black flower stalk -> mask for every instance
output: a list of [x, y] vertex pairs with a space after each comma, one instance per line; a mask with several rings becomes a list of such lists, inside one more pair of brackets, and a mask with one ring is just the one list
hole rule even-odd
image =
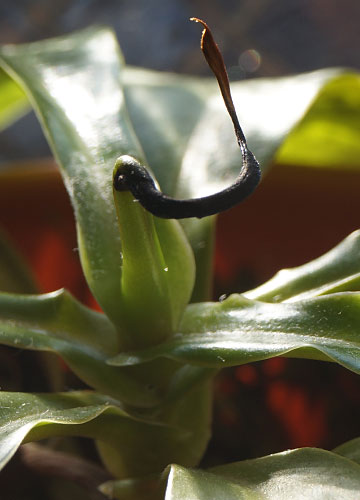
[[130, 191], [143, 207], [157, 217], [172, 219], [180, 219], [194, 217], [201, 218], [225, 211], [240, 203], [254, 191], [260, 181], [261, 173], [259, 165], [253, 153], [249, 150], [235, 110], [231, 94], [228, 76], [222, 56], [209, 28], [205, 22], [197, 18], [190, 19], [201, 23], [204, 27], [201, 40], [201, 48], [206, 59], [217, 79], [225, 105], [233, 123], [236, 137], [242, 156], [242, 167], [240, 173], [231, 186], [215, 194], [204, 197], [191, 199], [175, 199], [159, 191], [147, 169], [131, 156], [121, 156], [117, 161], [115, 166], [114, 187], [117, 191]]

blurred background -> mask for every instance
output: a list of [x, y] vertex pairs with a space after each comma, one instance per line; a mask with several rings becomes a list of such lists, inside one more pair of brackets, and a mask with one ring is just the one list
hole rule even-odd
[[[160, 70], [210, 76], [210, 72], [199, 49], [200, 27], [188, 21], [192, 15], [204, 19], [210, 26], [223, 54], [231, 80], [281, 76], [333, 66], [360, 69], [360, 0], [200, 0], [0, 0], [0, 43], [22, 43], [61, 35], [96, 23], [110, 25], [115, 29], [127, 64]], [[204, 465], [248, 458], [299, 446], [321, 446], [329, 449], [358, 434], [360, 399], [358, 377], [336, 365], [302, 360], [277, 359], [223, 371], [216, 384], [214, 434]], [[268, 279], [278, 268], [297, 265], [320, 255], [360, 225], [359, 216], [359, 173], [298, 168], [287, 174], [274, 168], [251, 200], [237, 209], [221, 216], [218, 224], [214, 298], [230, 291], [242, 291]], [[9, 179], [1, 196], [2, 223], [32, 265], [42, 292], [65, 285], [85, 301], [92, 303], [79, 268], [72, 214], [64, 188], [55, 175], [43, 179], [40, 175], [31, 184], [33, 197], [40, 199], [48, 208], [46, 215], [42, 207], [32, 203], [27, 185], [21, 186], [16, 179]], [[51, 155], [34, 114], [30, 113], [0, 134], [0, 167], [11, 161], [45, 158]], [[43, 390], [41, 383], [36, 384], [20, 373], [15, 377], [17, 359], [5, 351], [0, 375], [13, 381], [0, 386], [26, 390]], [[251, 213], [256, 234], [243, 223]], [[40, 224], [45, 216], [48, 225], [45, 232]], [[15, 190], [22, 204], [13, 202]], [[30, 221], [24, 224], [24, 206]], [[31, 370], [31, 359], [22, 371]]]
[[[51, 0], [0, 0], [0, 43], [22, 43], [61, 35], [96, 23], [109, 25], [114, 28], [128, 64], [161, 70], [203, 75], [211, 75], [199, 49], [199, 27], [187, 20], [193, 16], [202, 18], [209, 24], [222, 51], [231, 79], [284, 75], [332, 66], [360, 68], [360, 31], [357, 26], [360, 16], [360, 1], [354, 0], [249, 0]], [[29, 115], [0, 136], [0, 160], [36, 157], [50, 154], [34, 115]]]

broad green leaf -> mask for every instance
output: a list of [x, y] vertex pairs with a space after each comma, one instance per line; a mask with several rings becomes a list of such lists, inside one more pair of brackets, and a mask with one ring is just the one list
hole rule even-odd
[[[355, 500], [360, 486], [360, 469], [357, 465], [357, 460], [345, 454], [348, 460], [337, 457], [335, 453], [341, 454], [339, 450], [347, 447], [348, 443], [331, 452], [318, 449], [307, 448], [288, 451], [264, 457], [212, 468], [208, 470], [187, 469], [178, 465], [172, 465], [165, 470], [162, 476], [152, 476], [141, 479], [135, 479], [108, 481], [99, 488], [106, 496], [120, 500], [124, 498], [144, 500], [165, 498], [165, 500], [199, 500], [213, 498], [217, 500], [278, 500], [291, 498], [298, 499], [336, 500], [340, 498], [347, 500]], [[352, 440], [349, 444], [354, 443], [359, 440]], [[152, 493], [153, 497], [147, 497]]]
[[[31, 430], [33, 434], [33, 439], [28, 438], [28, 441], [44, 438], [49, 436], [69, 433], [74, 433], [73, 426], [85, 423], [100, 416], [103, 412], [112, 410], [121, 415], [123, 413], [121, 409], [110, 405], [110, 399], [90, 392], [78, 392], [63, 394], [32, 394], [5, 392], [0, 392], [0, 469], [8, 462]], [[58, 430], [61, 425], [71, 426], [62, 431]]]
[[269, 302], [293, 302], [321, 295], [346, 291], [355, 291], [360, 290], [360, 231], [355, 231], [333, 249], [315, 260], [295, 268], [282, 270], [275, 275], [272, 279], [255, 289], [245, 293], [244, 296], [250, 299], [254, 299]]
[[[123, 75], [123, 81], [127, 107], [131, 121], [151, 167], [163, 191], [173, 197], [178, 194], [178, 180], [181, 170], [183, 158], [192, 134], [200, 119], [210, 96], [219, 96], [219, 91], [216, 82], [213, 78], [198, 78], [126, 66]], [[229, 119], [229, 127], [230, 137], [234, 140], [234, 135]], [[222, 106], [218, 113], [226, 115], [225, 107]], [[241, 160], [241, 154], [237, 159]]]
[[0, 290], [3, 291], [13, 293], [34, 293], [37, 291], [34, 279], [21, 256], [16, 250], [2, 231], [0, 231]]
[[[257, 79], [233, 83], [231, 87], [235, 106], [249, 146], [257, 158], [263, 170], [267, 168], [278, 148], [292, 129], [304, 115], [312, 102], [316, 100], [317, 94], [324, 84], [338, 74], [339, 70], [329, 69], [290, 77]], [[207, 100], [206, 106], [192, 135], [184, 155], [179, 178], [178, 192], [187, 196], [203, 196], [227, 187], [239, 172], [241, 163], [238, 145], [234, 139], [232, 124], [224, 111], [221, 96], [215, 90]]]
[[[241, 167], [240, 151], [234, 139], [234, 132], [214, 79], [199, 79], [126, 67], [124, 74], [125, 93], [130, 117], [148, 160], [162, 188], [166, 193], [180, 197], [196, 197], [215, 192], [229, 185], [237, 175]], [[231, 87], [241, 123], [249, 144], [265, 171], [277, 149], [290, 131], [304, 115], [311, 104], [316, 108], [317, 95], [322, 86], [339, 74], [342, 70], [327, 69], [306, 74], [274, 79], [259, 79], [232, 83]], [[183, 226], [193, 248], [198, 272], [192, 301], [209, 300], [211, 295], [212, 241], [215, 217], [201, 220], [183, 220]], [[356, 107], [348, 112], [358, 116]], [[354, 139], [357, 148], [358, 139]]]
[[30, 110], [30, 105], [23, 91], [19, 85], [2, 70], [0, 68], [0, 131], [11, 125], [14, 122]]
[[206, 303], [189, 305], [184, 315], [178, 332], [173, 339], [158, 346], [137, 352], [122, 353], [108, 362], [120, 366], [148, 361], [162, 356], [183, 362], [203, 366], [218, 368], [243, 364], [282, 355], [334, 361], [360, 374], [360, 338], [359, 334], [360, 314], [360, 293], [347, 293], [329, 295], [297, 302], [273, 304], [249, 300], [240, 295], [232, 295], [226, 300], [220, 303]]
[[120, 81], [123, 64], [114, 35], [107, 28], [92, 28], [66, 37], [20, 46], [7, 46], [2, 49], [0, 56], [5, 67], [25, 88], [37, 112], [61, 170], [74, 207], [78, 228], [79, 249], [85, 275], [94, 294], [103, 309], [116, 324], [120, 324], [118, 301], [120, 295], [121, 269], [121, 249], [112, 194], [112, 172], [116, 158], [125, 153], [132, 155], [143, 161], [143, 156], [126, 114], [124, 97]]
[[296, 500], [304, 499], [321, 500], [355, 500], [359, 499], [360, 483], [360, 466], [355, 463], [336, 454], [322, 450], [309, 448], [292, 450], [256, 459], [244, 461], [210, 469], [206, 471], [186, 469], [178, 465], [172, 465], [169, 469], [168, 483], [164, 500], [207, 500], [211, 498], [218, 500], [286, 500], [290, 498]]
[[177, 327], [181, 316], [190, 299], [195, 277], [195, 269], [193, 253], [187, 240], [177, 221], [155, 218], [138, 203], [134, 203], [131, 193], [114, 191], [114, 198], [119, 224], [119, 231], [122, 242], [122, 252], [123, 262], [121, 282], [121, 295], [119, 302], [122, 324], [126, 330], [126, 342], [122, 342], [122, 347], [130, 349], [142, 348], [157, 344], [171, 336], [173, 332]]
[[[113, 449], [112, 462], [106, 462], [109, 469], [116, 476], [134, 476], [159, 472], [171, 461], [181, 459], [183, 442], [188, 439], [188, 432], [177, 427], [156, 423], [131, 416], [120, 407], [116, 401], [108, 397], [89, 391], [51, 394], [31, 394], [4, 392], [0, 393], [0, 468], [5, 465], [22, 442], [35, 441], [54, 436], [81, 436], [96, 439], [99, 447], [108, 446]], [[139, 456], [139, 449], [143, 450], [142, 456]], [[152, 452], [156, 447], [157, 453]]]
[[[171, 401], [169, 405], [161, 407], [156, 411], [156, 421], [167, 425], [173, 432], [160, 436], [153, 446], [149, 446], [139, 439], [136, 443], [138, 447], [133, 453], [134, 460], [143, 460], [143, 476], [150, 473], [158, 473], [162, 471], [157, 465], [161, 460], [168, 460], [163, 468], [170, 463], [179, 463], [183, 465], [192, 467], [197, 465], [203, 456], [211, 434], [212, 383], [209, 377], [200, 384], [196, 380], [193, 387], [189, 387], [184, 397], [175, 401]], [[98, 444], [102, 457], [111, 471], [112, 462], [118, 462], [119, 449], [116, 442], [103, 442]], [[142, 481], [129, 481], [116, 486], [116, 491], [124, 490], [129, 494], [132, 490], [134, 495], [142, 489]], [[113, 472], [116, 477], [125, 477], [120, 472]], [[112, 490], [114, 485], [108, 485], [108, 491]], [[132, 478], [136, 477], [129, 474], [125, 478]], [[150, 413], [152, 422], [155, 414]], [[150, 478], [144, 478], [146, 482]]]
[[359, 437], [345, 443], [335, 448], [333, 451], [334, 452], [347, 458], [359, 464], [360, 466], [360, 437]]
[[[126, 367], [122, 369], [109, 366], [106, 362], [109, 356], [114, 356], [118, 351], [116, 333], [112, 324], [105, 316], [89, 309], [78, 302], [66, 291], [60, 290], [56, 292], [40, 295], [24, 295], [0, 294], [0, 343], [23, 349], [54, 352], [63, 358], [76, 375], [89, 385], [96, 389], [119, 399], [129, 405], [142, 408], [151, 407], [161, 404], [165, 406], [177, 399], [179, 405], [191, 389], [211, 379], [214, 373], [210, 370], [183, 366], [170, 360], [166, 360], [142, 367]], [[202, 403], [198, 397], [198, 411], [200, 416]], [[204, 418], [208, 412], [204, 410]], [[191, 424], [196, 421], [192, 417]]]
[[65, 291], [60, 290], [52, 293], [41, 295], [24, 295], [0, 294], [0, 343], [18, 348], [54, 352], [61, 356], [75, 373], [90, 386], [118, 398], [122, 399], [125, 403], [144, 406], [156, 404], [159, 398], [154, 387], [145, 384], [127, 371], [112, 368], [104, 363], [110, 354], [118, 352], [116, 334], [113, 326], [105, 315], [93, 311], [82, 305]]
[[276, 162], [288, 165], [298, 165], [314, 167], [326, 167], [350, 169], [359, 168], [360, 164], [360, 74], [350, 73], [339, 76], [328, 82], [320, 91], [315, 102], [300, 122], [289, 135], [276, 155]]
[[[241, 155], [235, 138], [232, 124], [226, 112], [215, 78], [194, 78], [127, 67], [124, 73], [124, 88], [130, 117], [148, 160], [163, 190], [171, 195], [196, 197], [215, 192], [229, 185], [241, 168]], [[320, 90], [329, 82], [337, 80], [344, 71], [340, 69], [327, 69], [289, 77], [263, 78], [231, 83], [231, 89], [240, 121], [250, 147], [265, 170], [275, 152], [296, 124], [306, 116], [309, 108], [316, 109]], [[357, 107], [346, 106], [352, 119], [357, 120]]]
[[[158, 436], [154, 431], [151, 435], [128, 436], [130, 443], [125, 446], [126, 455], [129, 454], [138, 465], [136, 474], [128, 473], [124, 475], [121, 471], [121, 465], [122, 443], [116, 440], [103, 441], [98, 443], [98, 448], [105, 463], [116, 477], [131, 477], [161, 472], [169, 463], [178, 463], [192, 467], [197, 465], [203, 456], [211, 434], [212, 385], [211, 380], [206, 380], [202, 384], [197, 384], [194, 388], [190, 388], [185, 396], [167, 407], [159, 407], [156, 412], [150, 411], [150, 422], [160, 422], [165, 428], [164, 432], [160, 429]], [[170, 430], [165, 433], [166, 428]]]

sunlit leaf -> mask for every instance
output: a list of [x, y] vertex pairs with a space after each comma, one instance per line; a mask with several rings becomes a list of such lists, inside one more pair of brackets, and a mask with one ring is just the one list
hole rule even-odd
[[117, 298], [120, 294], [121, 272], [121, 248], [112, 195], [112, 172], [116, 158], [125, 153], [142, 158], [139, 146], [126, 116], [125, 103], [120, 80], [123, 65], [113, 33], [105, 28], [93, 28], [57, 39], [20, 46], [9, 46], [2, 49], [1, 56], [6, 68], [17, 78], [27, 91], [37, 111], [45, 132], [59, 164], [74, 207], [78, 227], [79, 247], [85, 275], [96, 297], [106, 313], [119, 323]]
[[[211, 78], [200, 79], [133, 68], [126, 68], [124, 75], [125, 92], [130, 117], [148, 159], [164, 191], [172, 195], [199, 196], [225, 188], [238, 173], [241, 166], [241, 157], [231, 122], [227, 114], [215, 80]], [[250, 146], [264, 169], [289, 132], [307, 113], [308, 108], [317, 109], [319, 91], [327, 82], [347, 77], [338, 75], [344, 70], [328, 69], [289, 77], [250, 80], [230, 83], [239, 118]], [[348, 113], [357, 120], [357, 107], [347, 106]]]
[[172, 465], [170, 469], [165, 500], [207, 500], [211, 498], [218, 500], [286, 500], [290, 498], [296, 500], [304, 499], [329, 500], [357, 500], [360, 489], [360, 466], [354, 462], [327, 451], [309, 448], [293, 450], [252, 460], [248, 460], [210, 469], [206, 471], [186, 469], [177, 465]]
[[164, 356], [176, 360], [197, 365], [219, 368], [247, 363], [282, 355], [334, 361], [360, 374], [360, 339], [359, 335], [360, 313], [360, 293], [349, 293], [335, 294], [297, 302], [273, 304], [249, 300], [239, 295], [232, 295], [221, 303], [206, 303], [189, 305], [184, 315], [179, 331], [172, 340], [153, 348], [131, 353], [121, 353], [108, 363], [119, 365], [135, 364]]
[[350, 73], [339, 76], [328, 82], [320, 91], [316, 100], [301, 121], [290, 134], [276, 155], [276, 161], [288, 165], [297, 165], [313, 167], [326, 167], [347, 169], [358, 168], [360, 164], [360, 74]]
[[[199, 79], [126, 67], [124, 74], [125, 93], [130, 117], [148, 160], [162, 188], [166, 193], [180, 197], [196, 197], [215, 192], [229, 185], [238, 174], [241, 167], [241, 155], [234, 136], [234, 132], [214, 79]], [[330, 69], [289, 77], [273, 79], [259, 79], [232, 83], [231, 87], [237, 111], [250, 147], [257, 157], [264, 172], [272, 159], [274, 154], [289, 132], [303, 116], [312, 102], [316, 108], [316, 95], [325, 83], [338, 75], [341, 70]], [[211, 291], [212, 241], [215, 218], [207, 218], [202, 220], [184, 220], [183, 225], [192, 245], [195, 254], [197, 267], [197, 278], [193, 297], [194, 301], [209, 300]], [[354, 118], [357, 112], [356, 108], [352, 110]]]
[[359, 437], [345, 443], [337, 447], [332, 451], [336, 453], [337, 453], [357, 463], [360, 465], [360, 437]]
[[0, 68], [0, 131], [11, 125], [11, 124], [30, 110], [30, 105], [23, 91], [19, 85], [2, 70]]
[[[154, 71], [126, 66], [123, 75], [123, 80], [126, 102], [130, 118], [151, 167], [163, 191], [172, 196], [178, 195], [178, 178], [181, 171], [184, 154], [188, 146], [190, 138], [202, 115], [208, 98], [213, 95], [219, 96], [216, 83], [211, 77], [207, 79]], [[229, 118], [229, 131], [234, 142], [234, 136]], [[227, 117], [226, 109], [222, 106], [220, 113]], [[242, 158], [238, 151], [238, 161]], [[219, 103], [221, 107], [221, 96]]]
[[349, 236], [333, 249], [317, 259], [296, 268], [280, 270], [272, 279], [259, 287], [244, 294], [245, 297], [268, 302], [293, 302], [325, 294], [346, 291], [355, 291], [360, 290], [360, 231], [356, 231]]

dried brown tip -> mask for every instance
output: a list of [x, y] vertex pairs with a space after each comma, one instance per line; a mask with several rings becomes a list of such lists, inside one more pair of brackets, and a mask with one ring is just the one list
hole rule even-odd
[[202, 33], [201, 44], [201, 49], [207, 62], [217, 79], [225, 105], [232, 120], [239, 143], [240, 147], [242, 147], [241, 142], [246, 143], [246, 141], [238, 120], [231, 94], [229, 80], [227, 72], [222, 55], [214, 39], [210, 29], [204, 21], [193, 16], [190, 20], [191, 20], [202, 24], [204, 28]]

